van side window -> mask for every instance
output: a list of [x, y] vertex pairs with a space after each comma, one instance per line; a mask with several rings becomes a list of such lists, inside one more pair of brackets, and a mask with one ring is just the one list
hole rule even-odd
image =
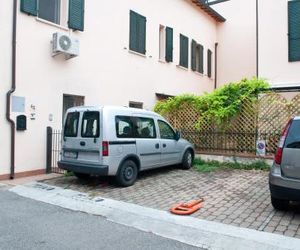
[[116, 116], [115, 120], [116, 126], [116, 133], [118, 138], [133, 138], [133, 124], [131, 118], [128, 116]]
[[134, 117], [132, 118], [134, 125], [134, 133], [136, 138], [156, 138], [156, 131], [155, 127], [154, 120], [150, 118], [140, 117]]
[[83, 137], [90, 138], [99, 137], [100, 134], [99, 129], [99, 112], [95, 111], [88, 111], [83, 113], [82, 123], [81, 136]]
[[288, 148], [295, 148], [300, 149], [300, 121], [298, 120], [294, 120], [289, 130], [287, 138], [285, 143], [285, 147]]
[[165, 122], [164, 121], [158, 120], [158, 124], [160, 132], [160, 135], [161, 139], [175, 139], [175, 133], [173, 129]]
[[67, 137], [76, 137], [77, 135], [78, 128], [79, 116], [79, 112], [71, 112], [67, 114], [67, 116], [66, 121], [64, 129], [64, 136]]

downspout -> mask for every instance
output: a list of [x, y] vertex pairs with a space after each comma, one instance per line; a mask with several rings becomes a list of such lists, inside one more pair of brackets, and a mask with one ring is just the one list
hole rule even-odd
[[10, 160], [10, 179], [14, 179], [15, 175], [15, 124], [14, 120], [11, 119], [11, 97], [14, 92], [15, 92], [16, 88], [16, 38], [17, 16], [17, 0], [14, 0], [13, 5], [13, 16], [12, 37], [12, 62], [11, 69], [12, 67], [11, 84], [11, 89], [7, 92], [6, 97], [6, 118], [9, 123], [10, 123], [11, 127], [11, 141]]
[[217, 62], [218, 64], [217, 59], [218, 45], [218, 43], [215, 43], [215, 54], [214, 52], [215, 56], [215, 70], [214, 85], [214, 89], [217, 89], [217, 75], [218, 77], [217, 72]]
[[258, 7], [259, 2], [260, 1], [256, 0], [256, 78], [260, 77], [259, 76], [259, 5]]

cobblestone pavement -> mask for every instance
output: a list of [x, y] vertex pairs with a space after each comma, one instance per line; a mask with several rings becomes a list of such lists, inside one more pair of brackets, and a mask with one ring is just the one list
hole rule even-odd
[[205, 199], [204, 207], [193, 215], [194, 217], [257, 230], [287, 235], [288, 236], [300, 238], [300, 208], [299, 204], [292, 204], [290, 211], [282, 212], [274, 210], [271, 204], [268, 183], [268, 173], [260, 171], [222, 170], [210, 173], [200, 173], [193, 170], [186, 171], [178, 169], [175, 167], [169, 167], [141, 173], [135, 185], [127, 188], [116, 187], [113, 182], [113, 179], [101, 178], [93, 178], [87, 181], [81, 181], [74, 177], [60, 177], [44, 181], [49, 184], [88, 193], [92, 196], [100, 196], [153, 208], [164, 210], [168, 210], [173, 204], [194, 199], [200, 197]]

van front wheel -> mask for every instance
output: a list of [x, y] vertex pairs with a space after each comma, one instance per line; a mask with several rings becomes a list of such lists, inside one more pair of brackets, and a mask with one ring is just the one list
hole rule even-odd
[[182, 169], [188, 170], [189, 169], [193, 166], [193, 155], [191, 150], [189, 149], [185, 151], [182, 161]]
[[123, 187], [127, 187], [133, 185], [136, 180], [138, 172], [138, 170], [137, 166], [135, 162], [131, 160], [127, 160], [123, 162], [118, 171], [116, 178], [117, 183], [121, 186]]

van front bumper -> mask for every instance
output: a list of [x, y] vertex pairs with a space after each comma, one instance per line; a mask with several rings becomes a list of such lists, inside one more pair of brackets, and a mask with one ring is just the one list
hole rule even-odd
[[70, 162], [64, 161], [58, 161], [58, 167], [62, 169], [74, 172], [88, 174], [92, 174], [96, 175], [107, 176], [108, 174], [108, 166], [104, 165], [93, 164], [77, 163]]

